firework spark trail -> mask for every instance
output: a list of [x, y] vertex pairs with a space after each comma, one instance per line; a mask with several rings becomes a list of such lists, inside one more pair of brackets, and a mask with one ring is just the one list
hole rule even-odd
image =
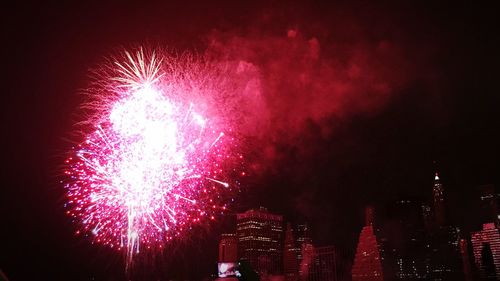
[[68, 196], [69, 214], [82, 224], [84, 233], [93, 235], [96, 242], [115, 248], [126, 250], [127, 266], [132, 262], [132, 257], [144, 248], [161, 248], [165, 242], [179, 235], [204, 219], [213, 219], [217, 208], [215, 202], [229, 185], [224, 179], [223, 162], [231, 158], [231, 138], [226, 135], [223, 129], [228, 130], [210, 122], [210, 118], [197, 112], [195, 104], [178, 102], [190, 97], [183, 86], [176, 86], [177, 80], [168, 80], [170, 73], [162, 71], [162, 59], [153, 53], [147, 57], [141, 49], [134, 56], [126, 51], [124, 61], [114, 61], [116, 75], [107, 79], [113, 85], [112, 94], [116, 99], [110, 99], [108, 93], [96, 93], [98, 108], [102, 108], [92, 130], [86, 137], [85, 141], [76, 147], [72, 156], [67, 159], [69, 167], [66, 173], [71, 179], [66, 185]]

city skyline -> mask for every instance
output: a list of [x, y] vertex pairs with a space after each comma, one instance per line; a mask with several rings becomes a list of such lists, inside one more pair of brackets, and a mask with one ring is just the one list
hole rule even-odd
[[[418, 201], [413, 198], [381, 203], [388, 204], [384, 209], [376, 210], [372, 205], [366, 206], [364, 218], [365, 222], [360, 232], [356, 247], [352, 249], [345, 245], [332, 245], [317, 247], [311, 237], [311, 230], [306, 222], [294, 221], [292, 217], [285, 221], [281, 215], [268, 213], [267, 209], [263, 207], [250, 209], [237, 215], [238, 222], [232, 226], [234, 234], [222, 234], [219, 246], [219, 263], [222, 247], [228, 237], [235, 240], [230, 244], [235, 246], [231, 262], [235, 264], [246, 261], [250, 261], [247, 267], [253, 269], [262, 280], [281, 278], [288, 281], [307, 280], [351, 280], [355, 281], [398, 280], [476, 280], [480, 278], [497, 280], [500, 272], [499, 252], [500, 236], [498, 203], [500, 196], [494, 185], [477, 186], [477, 195], [482, 204], [477, 210], [471, 210], [478, 224], [482, 224], [482, 228], [469, 232], [460, 231], [461, 226], [455, 225], [450, 221], [448, 213], [455, 211], [447, 207], [446, 190], [439, 176], [439, 170], [435, 168], [433, 185], [429, 188], [430, 198], [426, 201]], [[274, 266], [272, 271], [260, 262], [262, 257], [269, 257], [268, 252], [272, 248], [281, 252], [282, 268]], [[264, 244], [272, 237], [265, 225], [269, 224], [279, 228], [279, 234], [275, 239], [282, 242], [273, 246]], [[331, 253], [325, 268], [320, 257], [322, 252]], [[249, 246], [257, 251], [249, 257], [246, 251]], [[271, 220], [276, 220], [277, 224], [273, 224]], [[251, 232], [245, 231], [250, 226]], [[243, 218], [251, 220], [242, 222]], [[256, 241], [250, 244], [246, 241]]]

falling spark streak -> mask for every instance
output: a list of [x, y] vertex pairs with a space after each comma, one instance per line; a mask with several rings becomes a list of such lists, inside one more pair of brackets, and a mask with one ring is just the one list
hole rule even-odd
[[210, 147], [213, 147], [224, 135], [224, 134], [222, 131], [219, 135], [214, 141], [211, 145]]
[[229, 188], [229, 184], [225, 182], [220, 181], [213, 179], [209, 178], [205, 178], [209, 180], [220, 184], [227, 188], [228, 186]]
[[230, 183], [214, 179], [224, 177], [224, 161], [231, 159], [233, 147], [230, 138], [224, 138], [224, 125], [212, 123], [210, 117], [196, 111], [196, 104], [189, 100], [189, 93], [182, 85], [196, 83], [196, 81], [177, 81], [191, 76], [168, 72], [174, 70], [171, 64], [162, 67], [164, 59], [153, 53], [148, 56], [141, 49], [134, 54], [126, 52], [124, 58], [113, 62], [115, 76], [102, 78], [101, 84], [112, 84], [112, 98], [107, 91], [94, 93], [98, 106], [97, 118], [92, 118], [93, 128], [66, 161], [69, 166], [66, 172], [70, 179], [66, 184], [70, 216], [82, 224], [84, 233], [91, 234], [96, 242], [115, 248], [125, 250], [127, 267], [132, 263], [134, 255], [140, 252], [140, 248], [161, 248], [163, 244], [188, 230], [201, 220], [214, 219], [214, 200], [220, 197], [222, 190], [214, 187], [212, 182], [228, 188]]

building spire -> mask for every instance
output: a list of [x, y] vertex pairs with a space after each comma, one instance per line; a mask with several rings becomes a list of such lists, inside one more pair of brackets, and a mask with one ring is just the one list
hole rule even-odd
[[373, 225], [374, 221], [374, 216], [375, 218], [374, 212], [374, 208], [371, 206], [367, 206], [365, 210], [365, 224], [366, 226]]
[[433, 186], [433, 200], [434, 210], [436, 218], [436, 222], [438, 226], [443, 226], [445, 223], [445, 214], [444, 193], [444, 189], [442, 184], [440, 181], [440, 179], [436, 161], [434, 161], [435, 171], [434, 181]]

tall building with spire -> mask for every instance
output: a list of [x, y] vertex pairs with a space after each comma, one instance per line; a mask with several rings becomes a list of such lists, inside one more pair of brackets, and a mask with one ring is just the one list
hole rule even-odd
[[438, 172], [436, 171], [435, 173], [433, 187], [433, 202], [434, 210], [437, 226], [444, 226], [446, 222], [446, 215], [444, 197], [444, 189], [442, 184], [440, 180]]
[[434, 180], [432, 192], [433, 206], [435, 218], [435, 227], [428, 232], [428, 245], [430, 250], [429, 259], [430, 277], [435, 280], [456, 280], [463, 276], [463, 262], [459, 243], [460, 239], [460, 229], [454, 226], [447, 220], [447, 216], [445, 204], [444, 188], [440, 178], [437, 168], [434, 175]]

